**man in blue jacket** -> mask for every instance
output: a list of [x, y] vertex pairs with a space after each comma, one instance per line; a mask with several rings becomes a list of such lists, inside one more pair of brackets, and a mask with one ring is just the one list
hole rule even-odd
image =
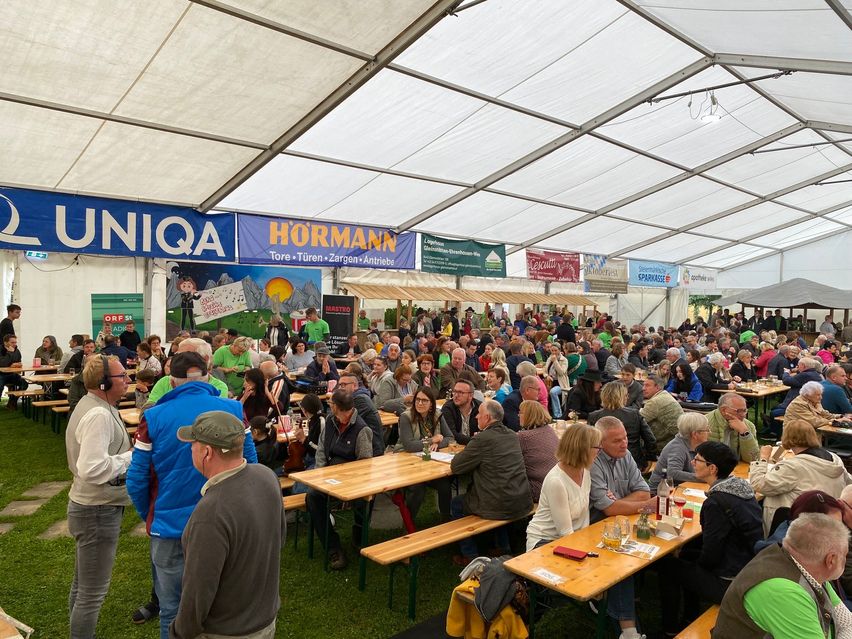
[[764, 420], [764, 426], [770, 428], [779, 422], [771, 422], [776, 417], [784, 414], [788, 405], [798, 396], [802, 386], [806, 383], [812, 381], [821, 382], [823, 378], [820, 372], [822, 365], [822, 361], [817, 358], [804, 357], [799, 360], [796, 371], [791, 371], [783, 375], [783, 384], [790, 387], [783, 401], [771, 410], [771, 420]]
[[821, 400], [823, 408], [834, 414], [845, 415], [852, 413], [852, 404], [846, 394], [847, 374], [843, 367], [837, 364], [833, 364], [826, 369], [826, 378], [822, 383], [824, 389], [822, 400]]
[[[151, 537], [151, 556], [154, 572], [155, 591], [160, 602], [160, 639], [169, 639], [169, 625], [176, 615], [180, 601], [184, 561], [181, 537], [194, 508], [201, 498], [201, 489], [207, 479], [194, 468], [190, 444], [178, 440], [176, 434], [179, 428], [193, 423], [200, 414], [210, 411], [225, 411], [243, 420], [242, 406], [238, 401], [220, 398], [218, 390], [209, 384], [206, 361], [194, 351], [175, 355], [171, 364], [171, 390], [158, 401], [157, 405], [146, 411], [138, 428], [132, 461], [127, 474], [127, 490]], [[243, 456], [252, 464], [257, 458], [250, 430], [246, 429]]]

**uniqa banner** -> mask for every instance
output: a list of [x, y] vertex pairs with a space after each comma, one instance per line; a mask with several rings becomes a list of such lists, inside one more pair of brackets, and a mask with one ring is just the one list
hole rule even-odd
[[681, 269], [680, 286], [692, 290], [715, 291], [717, 288], [717, 271], [709, 269], [682, 266]]
[[579, 282], [580, 260], [579, 253], [564, 253], [533, 249], [526, 249], [527, 272], [529, 279], [556, 282], [569, 282], [574, 283]]
[[669, 288], [678, 286], [678, 267], [675, 265], [656, 262], [633, 260], [629, 260], [629, 285], [643, 287], [658, 287]]
[[485, 244], [471, 240], [451, 240], [421, 233], [421, 271], [463, 276], [498, 277], [506, 277], [506, 261], [505, 246]]
[[0, 192], [0, 247], [10, 249], [49, 251], [221, 262], [234, 262], [235, 214], [202, 214], [190, 208], [128, 201], [3, 187]]
[[416, 234], [408, 232], [399, 234], [384, 228], [350, 225], [310, 220], [311, 221], [239, 214], [238, 221], [239, 262], [245, 264], [265, 264], [337, 267], [346, 266], [387, 269], [415, 269]]
[[628, 281], [628, 268], [626, 260], [614, 260], [598, 254], [584, 254], [583, 260], [584, 288], [585, 292], [618, 293], [627, 293]]

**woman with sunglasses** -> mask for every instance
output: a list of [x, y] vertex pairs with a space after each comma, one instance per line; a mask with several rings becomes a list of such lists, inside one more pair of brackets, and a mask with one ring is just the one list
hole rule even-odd
[[[452, 434], [439, 414], [433, 389], [421, 385], [415, 392], [412, 407], [401, 414], [399, 421], [399, 440], [396, 449], [414, 453], [423, 451], [425, 438], [430, 440], [430, 450], [435, 451], [454, 443]], [[424, 498], [426, 485], [435, 488], [438, 494], [439, 510], [443, 519], [448, 522], [450, 515], [451, 485], [449, 478], [443, 478], [410, 487], [405, 490], [405, 501], [412, 518], [415, 519]]]

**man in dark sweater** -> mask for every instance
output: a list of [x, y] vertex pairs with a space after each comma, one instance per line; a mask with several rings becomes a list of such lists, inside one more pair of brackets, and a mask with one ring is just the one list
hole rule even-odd
[[169, 629], [170, 639], [188, 639], [200, 636], [250, 636], [262, 639], [274, 637], [279, 600], [280, 553], [286, 534], [286, 525], [278, 480], [273, 471], [260, 464], [247, 464], [243, 457], [244, 425], [235, 415], [222, 411], [209, 411], [198, 416], [192, 426], [180, 427], [176, 433], [179, 440], [191, 443], [193, 466], [208, 479], [201, 490], [202, 498], [195, 508], [182, 535], [185, 560], [180, 608]]
[[135, 357], [136, 348], [142, 340], [141, 337], [135, 328], [135, 322], [131, 320], [126, 323], [124, 331], [118, 337], [120, 345], [133, 353], [133, 357]]
[[[17, 337], [13, 334], [8, 334], [3, 337], [3, 343], [0, 355], [0, 367], [7, 368], [18, 368], [22, 366], [21, 354], [17, 347]], [[11, 373], [0, 374], [0, 394], [2, 394], [4, 387], [8, 387], [8, 391], [27, 389], [28, 385], [21, 375], [15, 372]], [[7, 406], [10, 411], [16, 408], [18, 398], [15, 396], [9, 396]]]

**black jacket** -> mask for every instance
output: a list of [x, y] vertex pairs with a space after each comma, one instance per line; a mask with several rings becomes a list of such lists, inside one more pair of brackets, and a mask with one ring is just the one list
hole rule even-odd
[[728, 389], [729, 382], [723, 379], [714, 367], [709, 362], [704, 362], [696, 369], [695, 373], [698, 378], [704, 392], [701, 402], [708, 402], [717, 403], [720, 396], [718, 393], [714, 393], [712, 389]]
[[594, 355], [597, 361], [598, 365], [598, 370], [604, 371], [607, 359], [610, 357], [611, 353], [607, 348], [601, 347]]
[[817, 370], [809, 369], [801, 373], [797, 373], [793, 375], [787, 375], [783, 377], [783, 384], [790, 387], [784, 399], [776, 408], [781, 408], [785, 409], [799, 394], [801, 389], [804, 384], [810, 381], [822, 382], [823, 377]]
[[563, 321], [558, 325], [556, 332], [556, 339], [574, 343], [576, 340], [576, 336], [575, 331], [570, 322]]
[[790, 360], [785, 356], [779, 353], [770, 361], [767, 367], [767, 376], [774, 375], [779, 379], [782, 379], [785, 371], [790, 371], [797, 366], [797, 360]]
[[743, 382], [752, 381], [757, 381], [758, 377], [756, 367], [753, 363], [751, 369], [747, 368], [738, 360], [732, 364], [730, 368], [730, 373], [732, 377], [739, 377]]
[[719, 577], [735, 577], [752, 558], [755, 542], [763, 538], [762, 511], [747, 481], [736, 477], [729, 477], [714, 484], [707, 493], [707, 498], [702, 505], [700, 516], [702, 531], [702, 549], [697, 563]]
[[513, 389], [518, 390], [520, 383], [520, 376], [516, 373], [517, 365], [523, 362], [530, 362], [536, 364], [530, 359], [522, 355], [510, 355], [506, 361], [510, 379], [510, 383]]
[[589, 414], [588, 419], [589, 425], [594, 425], [601, 417], [610, 416], [618, 418], [624, 425], [628, 436], [628, 449], [635, 462], [640, 470], [644, 469], [648, 461], [656, 459], [656, 439], [652, 430], [636, 408], [626, 407], [618, 410], [599, 409]]
[[[590, 413], [600, 409], [600, 406], [589, 402], [587, 397], [579, 384], [572, 388], [567, 401], [567, 410], [576, 412], [580, 418], [586, 419]], [[504, 411], [505, 409], [505, 401], [504, 403]]]
[[[282, 323], [279, 323], [278, 328], [277, 340], [271, 345], [274, 346], [276, 345], [281, 346], [287, 346], [290, 336], [289, 328]], [[267, 327], [264, 337], [269, 340], [273, 328], [272, 326], [267, 326]]]
[[628, 363], [632, 364], [639, 369], [647, 369], [650, 365], [648, 358], [640, 358], [638, 354], [631, 353], [628, 358]]
[[384, 441], [384, 428], [382, 424], [381, 419], [371, 398], [369, 389], [360, 386], [352, 395], [354, 405], [358, 414], [370, 428], [373, 432], [372, 444], [373, 448], [373, 457], [380, 456], [384, 453], [385, 444]]
[[519, 413], [521, 401], [523, 401], [519, 390], [513, 390], [505, 399], [503, 403], [504, 417], [503, 423], [510, 429], [516, 432], [520, 431]]
[[463, 435], [461, 428], [462, 419], [460, 411], [453, 401], [449, 401], [445, 403], [441, 411], [441, 418], [453, 435], [453, 439], [459, 444], [465, 445], [468, 444], [478, 430], [478, 426], [476, 418], [481, 402], [473, 398], [470, 418], [469, 429], [470, 435]]

